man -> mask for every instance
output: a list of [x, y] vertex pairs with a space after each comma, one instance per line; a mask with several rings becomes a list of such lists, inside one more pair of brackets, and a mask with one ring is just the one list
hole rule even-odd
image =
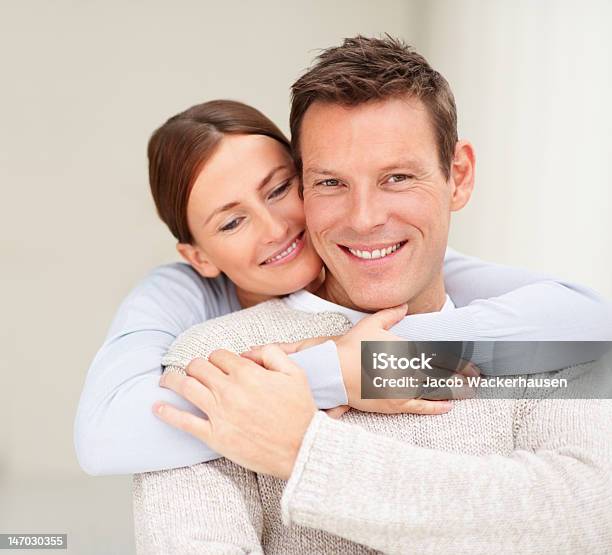
[[[156, 413], [167, 422], [195, 435], [228, 458], [193, 467], [140, 477], [136, 483], [137, 538], [141, 550], [224, 553], [274, 553], [355, 552], [489, 552], [493, 549], [518, 552], [606, 552], [612, 548], [612, 444], [609, 433], [612, 420], [610, 401], [545, 399], [528, 401], [472, 400], [458, 402], [450, 413], [434, 417], [372, 415], [349, 410], [339, 422], [317, 411], [303, 374], [278, 347], [267, 347], [249, 360], [226, 351], [214, 351], [207, 360], [194, 360], [187, 368], [188, 377], [169, 372], [162, 381], [207, 413], [208, 421], [160, 404]], [[208, 355], [213, 344], [231, 335], [231, 324], [239, 323], [247, 337], [231, 337], [249, 346], [249, 329], [258, 321], [278, 342], [311, 331], [318, 322], [329, 336], [342, 333], [346, 323], [330, 317], [321, 324], [316, 314], [327, 310], [341, 312], [355, 325], [365, 312], [393, 306], [379, 315], [387, 328], [407, 311], [414, 314], [453, 309], [442, 282], [442, 264], [451, 214], [468, 202], [473, 186], [474, 156], [471, 144], [457, 140], [455, 107], [448, 84], [423, 58], [395, 40], [356, 38], [323, 53], [316, 65], [294, 85], [291, 125], [295, 154], [302, 172], [307, 223], [313, 242], [329, 272], [317, 295], [301, 293], [225, 317], [218, 325], [210, 323], [179, 342], [180, 349], [193, 348], [194, 337], [204, 344], [200, 354]], [[586, 375], [585, 367], [561, 371], [574, 380]]]

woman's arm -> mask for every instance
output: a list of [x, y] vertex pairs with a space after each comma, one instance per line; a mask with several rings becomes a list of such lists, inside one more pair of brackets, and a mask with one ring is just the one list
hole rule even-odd
[[[188, 328], [205, 320], [240, 308], [222, 280], [204, 280], [186, 264], [176, 264], [156, 269], [131, 293], [119, 309], [107, 338], [89, 370], [80, 401], [75, 423], [75, 447], [82, 469], [93, 475], [132, 473], [189, 465], [216, 457], [206, 446], [164, 425], [151, 415], [150, 408], [155, 401], [164, 401], [200, 415], [192, 405], [157, 384], [161, 373], [161, 358], [178, 335]], [[485, 294], [498, 294], [516, 287], [520, 289], [487, 301], [475, 300], [469, 306], [452, 311], [410, 316], [392, 330], [405, 339], [436, 340], [504, 340], [606, 338], [612, 328], [612, 310], [609, 304], [587, 288], [549, 280], [545, 277], [468, 258], [448, 250], [445, 268], [448, 273], [447, 287], [457, 305]], [[306, 371], [319, 409], [333, 407], [347, 402], [337, 354], [332, 342], [327, 343], [291, 355]], [[473, 361], [482, 365], [488, 356], [482, 354]], [[566, 364], [584, 362], [589, 356]]]
[[[473, 340], [527, 341], [538, 340], [561, 341], [607, 341], [612, 339], [612, 303], [588, 287], [558, 279], [549, 275], [512, 267], [484, 262], [476, 258], [463, 255], [449, 248], [446, 254], [444, 265], [445, 285], [447, 292], [458, 309], [452, 327], [462, 329]], [[432, 329], [427, 315], [419, 315], [408, 319], [405, 331], [420, 335]], [[444, 317], [450, 313], [439, 313], [439, 327], [445, 327]]]
[[173, 264], [155, 269], [132, 291], [119, 308], [106, 339], [91, 365], [83, 388], [75, 421], [74, 437], [77, 456], [81, 467], [89, 474], [96, 475], [130, 473], [191, 464], [217, 457], [207, 446], [169, 428], [152, 415], [150, 408], [155, 401], [163, 399], [179, 404], [186, 410], [201, 415], [200, 411], [172, 392], [160, 387], [158, 382], [162, 372], [161, 359], [176, 337], [184, 330], [205, 320], [240, 308], [232, 305], [232, 294], [223, 280], [202, 280], [196, 272], [185, 264]]
[[[596, 360], [604, 354], [609, 347], [596, 342], [612, 340], [612, 304], [589, 288], [525, 270], [484, 262], [475, 258], [466, 257], [448, 248], [444, 269], [447, 291], [459, 308], [453, 311], [413, 315], [396, 324], [391, 331], [400, 337], [410, 340], [441, 340], [474, 341], [474, 347], [470, 360], [480, 367], [483, 373], [491, 375], [503, 375], [516, 368], [529, 369], [529, 373], [544, 372]], [[540, 344], [537, 349], [527, 350], [519, 344], [499, 343], [494, 347], [493, 342], [526, 342], [535, 341], [588, 342], [581, 344]]]
[[[231, 312], [241, 309], [232, 287], [226, 279], [204, 280], [187, 264], [174, 264], [156, 268], [132, 291], [119, 308], [106, 339], [91, 365], [82, 392], [75, 420], [74, 439], [77, 456], [82, 469], [92, 475], [127, 474], [185, 466], [218, 458], [216, 453], [190, 436], [166, 425], [153, 416], [151, 410], [155, 401], [164, 401], [201, 416], [201, 411], [181, 397], [158, 385], [162, 371], [161, 360], [177, 337], [190, 327]], [[346, 395], [333, 344], [321, 348], [327, 357], [334, 360], [334, 366], [324, 367], [313, 365], [308, 374], [313, 395], [319, 408], [336, 407], [344, 402]]]
[[261, 539], [263, 524], [262, 506], [255, 474], [223, 458], [185, 468], [142, 474], [134, 476], [134, 521], [137, 552], [143, 555], [155, 555], [196, 553], [206, 555], [240, 555], [263, 554]]
[[[393, 335], [406, 340], [423, 341], [475, 341], [474, 349], [468, 358], [486, 374], [499, 375], [513, 368], [528, 368], [530, 373], [544, 372], [597, 360], [608, 348], [596, 341], [612, 341], [612, 304], [594, 291], [586, 287], [521, 269], [489, 263], [463, 255], [449, 248], [444, 261], [445, 288], [456, 306], [455, 310], [409, 315], [389, 329]], [[358, 358], [360, 340], [392, 340], [384, 335], [362, 336], [354, 329], [354, 341], [344, 340], [344, 353], [330, 352], [329, 343], [306, 348], [291, 357], [310, 373], [321, 366], [335, 370], [343, 360], [342, 372], [345, 383], [359, 383], [360, 366]], [[532, 356], [519, 346], [497, 345], [495, 352], [490, 341], [588, 341], [579, 348], [574, 345], [553, 346], [548, 350], [539, 348], [537, 356]], [[503, 365], [495, 362], [503, 359]]]

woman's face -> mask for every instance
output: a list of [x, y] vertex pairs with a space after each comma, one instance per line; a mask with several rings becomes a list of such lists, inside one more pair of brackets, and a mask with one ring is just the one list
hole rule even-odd
[[298, 194], [298, 178], [290, 155], [278, 141], [262, 135], [226, 135], [197, 177], [188, 200], [187, 211], [188, 225], [194, 239], [194, 245], [178, 244], [178, 251], [205, 277], [214, 277], [223, 271], [234, 283], [243, 305], [253, 304], [271, 296], [287, 294], [303, 288], [319, 276], [322, 265], [305, 231], [303, 204]]

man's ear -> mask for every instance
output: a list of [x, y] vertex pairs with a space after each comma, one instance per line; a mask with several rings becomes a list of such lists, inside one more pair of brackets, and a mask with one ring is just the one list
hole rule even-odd
[[451, 211], [457, 211], [464, 207], [470, 199], [474, 187], [475, 169], [475, 154], [472, 145], [466, 141], [458, 141], [455, 147], [455, 151], [451, 167], [451, 183], [452, 187], [451, 207]]
[[179, 254], [201, 275], [206, 278], [215, 278], [222, 272], [210, 261], [205, 253], [199, 246], [186, 243], [177, 243], [176, 248]]

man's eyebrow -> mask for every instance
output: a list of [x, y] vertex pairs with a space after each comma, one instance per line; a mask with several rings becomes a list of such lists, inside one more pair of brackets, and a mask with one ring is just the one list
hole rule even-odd
[[[258, 185], [257, 188], [258, 191], [265, 187], [269, 183], [276, 173], [282, 169], [289, 167], [287, 164], [280, 164], [272, 169], [261, 181]], [[207, 217], [204, 223], [204, 226], [207, 225], [214, 216], [220, 213], [231, 209], [241, 204], [237, 201], [232, 201], [234, 202], [227, 203], [216, 209]]]
[[379, 170], [384, 172], [389, 171], [399, 170], [403, 168], [410, 168], [414, 169], [418, 171], [423, 171], [424, 167], [422, 163], [418, 160], [411, 158], [404, 158], [384, 166]]
[[329, 175], [333, 175], [335, 172], [334, 171], [322, 168], [306, 168], [304, 171], [305, 174]]
[[[383, 172], [388, 171], [398, 170], [402, 168], [413, 168], [418, 171], [423, 171], [425, 166], [419, 161], [412, 158], [404, 158], [381, 167], [379, 170]], [[338, 173], [328, 169], [315, 167], [310, 168], [305, 168], [304, 174], [313, 175], [334, 175]]]

